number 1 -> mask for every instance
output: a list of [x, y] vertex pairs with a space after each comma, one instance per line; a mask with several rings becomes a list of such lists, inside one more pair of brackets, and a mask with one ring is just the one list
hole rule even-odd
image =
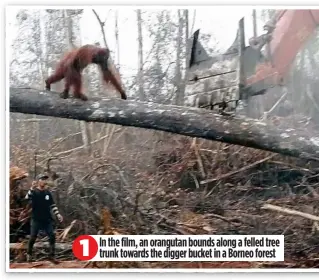
[[80, 240], [80, 243], [83, 247], [83, 256], [89, 256], [89, 240], [87, 239], [84, 239]]

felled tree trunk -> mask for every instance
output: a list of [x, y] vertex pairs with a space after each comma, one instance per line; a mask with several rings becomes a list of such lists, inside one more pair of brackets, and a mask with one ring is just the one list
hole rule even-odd
[[41, 91], [32, 89], [14, 88], [10, 88], [10, 111], [29, 114], [34, 114], [96, 122], [111, 123], [126, 126], [133, 126], [143, 128], [158, 130], [189, 136], [196, 137], [265, 150], [286, 155], [310, 159], [319, 160], [319, 133], [314, 131], [312, 137], [299, 129], [289, 130], [282, 130], [273, 126], [251, 119], [246, 119], [242, 117], [232, 117], [220, 115], [208, 110], [201, 109], [151, 103], [139, 102], [117, 99], [102, 99], [92, 98], [86, 102], [72, 98], [66, 100], [60, 98], [56, 92]]

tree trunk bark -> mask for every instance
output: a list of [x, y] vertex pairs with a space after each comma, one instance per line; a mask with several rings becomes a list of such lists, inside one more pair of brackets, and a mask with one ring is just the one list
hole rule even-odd
[[118, 19], [118, 12], [116, 9], [115, 16], [115, 34], [116, 46], [117, 52], [116, 50], [117, 56], [117, 66], [119, 72], [120, 70], [120, 57], [119, 40], [119, 36]]
[[[263, 115], [264, 111], [263, 101], [264, 97], [263, 95], [262, 95], [255, 96], [254, 101], [254, 102], [251, 102], [251, 105], [253, 105], [253, 103], [255, 103], [257, 108], [255, 109], [256, 111], [255, 117], [258, 118], [259, 118]], [[253, 35], [255, 39], [258, 35], [257, 30], [257, 20], [256, 9], [253, 9], [252, 14], [253, 31]]]
[[142, 26], [142, 22], [141, 11], [139, 8], [137, 11], [137, 15], [138, 35], [138, 79], [139, 97], [141, 101], [144, 101], [145, 99], [144, 86], [144, 77], [143, 62], [144, 64], [143, 57], [143, 43]]
[[[88, 124], [85, 122], [80, 122], [80, 127], [82, 135], [82, 139], [85, 150], [90, 156], [91, 153], [91, 147], [90, 132], [88, 128]], [[64, 10], [64, 15], [65, 25], [67, 32], [67, 43], [70, 50], [75, 47], [73, 40], [72, 20], [72, 19], [68, 14], [67, 10]]]
[[188, 9], [185, 9], [184, 12], [185, 33], [185, 70], [184, 77], [182, 81], [181, 88], [180, 86], [181, 90], [182, 105], [184, 104], [185, 100], [185, 93], [186, 85], [187, 81], [186, 81], [188, 74], [188, 69], [190, 53], [188, 41], [189, 35], [189, 16]]
[[181, 10], [178, 10], [178, 31], [177, 40], [176, 59], [176, 71], [175, 75], [176, 95], [176, 100], [175, 104], [178, 105], [182, 105], [183, 103], [183, 99], [184, 99], [182, 90], [181, 85], [182, 80], [181, 77], [181, 50], [183, 31], [183, 19], [181, 14]]
[[193, 137], [197, 137], [260, 149], [292, 156], [316, 160], [319, 160], [319, 133], [314, 131], [311, 136], [302, 130], [297, 128], [293, 129], [280, 129], [271, 125], [255, 120], [242, 117], [236, 117], [222, 116], [211, 111], [196, 108], [157, 104], [117, 99], [105, 99], [92, 98], [85, 102], [71, 98], [66, 100], [59, 97], [58, 93], [36, 90], [28, 88], [10, 88], [10, 111], [20, 113], [41, 115], [95, 122], [110, 123], [127, 126], [132, 126], [169, 132]]

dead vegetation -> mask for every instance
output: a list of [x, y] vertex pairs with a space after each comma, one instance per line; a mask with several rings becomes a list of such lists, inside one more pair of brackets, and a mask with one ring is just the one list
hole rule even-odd
[[[54, 170], [58, 175], [51, 187], [62, 214], [65, 218], [64, 224], [57, 224], [57, 235], [59, 244], [69, 244], [68, 249], [62, 246], [58, 251], [58, 259], [66, 261], [59, 265], [64, 267], [101, 268], [133, 267], [146, 268], [208, 268], [221, 267], [225, 268], [270, 267], [319, 267], [319, 231], [318, 227], [319, 211], [319, 163], [310, 161], [282, 156], [268, 152], [237, 146], [163, 133], [131, 128], [120, 128], [121, 132], [116, 141], [111, 142], [108, 155], [102, 157], [97, 150], [89, 157], [78, 149], [60, 157], [56, 157], [62, 150], [49, 149], [39, 153], [38, 169], [45, 168], [50, 158], [50, 171]], [[285, 234], [285, 262], [279, 263], [222, 262], [171, 262], [167, 263], [157, 262], [117, 262], [87, 263], [74, 260], [70, 245], [76, 236], [82, 234], [114, 233], [131, 234]], [[20, 244], [21, 248], [11, 249], [11, 267], [31, 267], [24, 263], [23, 243], [27, 240], [28, 226], [19, 238], [12, 242]], [[24, 166], [22, 156], [17, 152], [12, 154], [12, 162]], [[21, 207], [15, 202], [10, 206], [12, 221], [15, 217], [15, 208], [22, 214]], [[38, 261], [45, 258], [44, 247], [36, 250]], [[51, 267], [46, 262], [34, 263], [35, 267]], [[17, 189], [11, 187], [10, 196], [18, 193]], [[11, 225], [12, 236], [17, 229]], [[31, 153], [26, 157], [30, 161]], [[26, 191], [20, 188], [20, 192]]]

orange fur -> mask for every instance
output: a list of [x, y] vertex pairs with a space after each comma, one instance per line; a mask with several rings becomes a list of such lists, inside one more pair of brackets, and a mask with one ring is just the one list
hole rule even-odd
[[51, 89], [51, 84], [55, 83], [65, 78], [65, 84], [64, 89], [60, 96], [63, 98], [68, 98], [70, 89], [72, 86], [74, 90], [73, 93], [75, 98], [81, 99], [85, 101], [87, 98], [82, 91], [82, 72], [88, 65], [93, 63], [99, 65], [102, 72], [103, 79], [106, 83], [111, 82], [113, 86], [117, 89], [120, 94], [122, 99], [127, 99], [125, 91], [108, 66], [108, 61], [110, 53], [107, 48], [102, 48], [92, 45], [85, 45], [77, 49], [69, 52], [59, 61], [54, 74], [49, 77], [45, 80], [46, 84], [46, 89], [49, 90]]

